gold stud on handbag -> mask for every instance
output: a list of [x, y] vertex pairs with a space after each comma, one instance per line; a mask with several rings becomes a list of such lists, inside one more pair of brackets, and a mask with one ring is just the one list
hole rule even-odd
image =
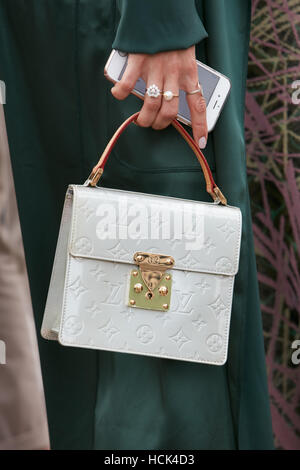
[[214, 182], [208, 163], [196, 143], [176, 120], [171, 122], [191, 147], [201, 165], [205, 179], [207, 192], [211, 195], [213, 202], [202, 202], [106, 188], [97, 186], [112, 148], [128, 125], [137, 119], [137, 113], [125, 121], [112, 137], [99, 161], [83, 185], [70, 185], [67, 191], [49, 290], [42, 327], [42, 336], [47, 339], [58, 340], [62, 345], [120, 352], [218, 365], [225, 364], [227, 357], [234, 279], [238, 270], [242, 221], [240, 208], [227, 205], [227, 200]]

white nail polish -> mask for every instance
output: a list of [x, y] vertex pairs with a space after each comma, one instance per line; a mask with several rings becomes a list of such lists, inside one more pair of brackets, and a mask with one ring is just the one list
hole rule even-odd
[[206, 139], [205, 137], [201, 137], [199, 140], [199, 147], [202, 149], [204, 149], [206, 145]]

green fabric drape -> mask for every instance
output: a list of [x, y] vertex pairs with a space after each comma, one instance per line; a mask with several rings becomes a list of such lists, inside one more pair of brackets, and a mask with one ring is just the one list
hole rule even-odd
[[194, 0], [183, 1], [165, 0], [153, 0], [149, 1], [131, 0], [117, 0], [117, 4], [121, 15], [115, 39], [112, 46], [113, 48], [135, 53], [139, 52], [146, 53], [153, 53], [163, 51], [178, 49], [183, 49], [199, 42], [208, 35], [199, 17]]
[[[68, 348], [39, 339], [52, 446], [58, 449], [265, 449], [272, 448], [272, 435], [265, 367], [261, 320], [246, 171], [243, 118], [250, 19], [250, 1], [228, 0], [200, 0], [188, 2], [175, 0], [160, 3], [161, 17], [155, 0], [151, 2], [99, 0], [0, 0], [0, 77], [7, 85], [6, 119], [33, 303], [37, 327], [40, 329], [51, 271], [65, 190], [69, 183], [83, 183], [118, 124], [142, 106], [140, 100], [132, 95], [122, 102], [115, 101], [110, 92], [111, 84], [103, 77], [103, 69], [113, 43], [121, 49], [147, 52], [186, 47], [197, 40], [197, 58], [228, 76], [232, 83], [232, 91], [214, 131], [210, 134], [205, 152], [217, 182], [231, 204], [239, 206], [244, 214], [240, 268], [235, 283], [228, 363], [220, 367], [115, 353]], [[172, 127], [160, 132], [131, 126], [122, 136], [107, 165], [101, 184], [112, 187], [209, 201], [200, 167], [189, 148]]]

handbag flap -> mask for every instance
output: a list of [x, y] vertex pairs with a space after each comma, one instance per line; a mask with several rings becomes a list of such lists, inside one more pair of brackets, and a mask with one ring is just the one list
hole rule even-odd
[[172, 256], [175, 261], [173, 269], [188, 271], [227, 275], [235, 275], [238, 270], [242, 221], [240, 208], [212, 203], [194, 201], [170, 197], [97, 187], [89, 187], [72, 185], [69, 189], [73, 196], [72, 226], [69, 241], [69, 251], [72, 256], [134, 264], [133, 256], [137, 252], [147, 252]]

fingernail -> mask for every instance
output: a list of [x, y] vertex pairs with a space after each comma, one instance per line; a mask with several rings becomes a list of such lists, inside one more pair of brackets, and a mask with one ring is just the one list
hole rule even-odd
[[199, 140], [199, 147], [202, 149], [204, 149], [206, 145], [206, 139], [205, 137], [201, 137]]

